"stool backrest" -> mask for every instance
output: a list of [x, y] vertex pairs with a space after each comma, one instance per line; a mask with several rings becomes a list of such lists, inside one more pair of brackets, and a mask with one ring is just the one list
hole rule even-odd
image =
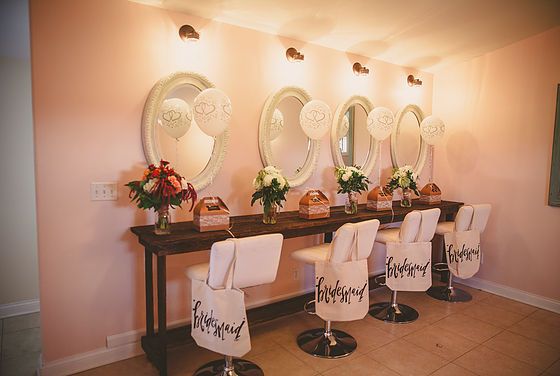
[[422, 217], [419, 230], [415, 241], [420, 242], [429, 242], [433, 239], [438, 221], [441, 212], [442, 211], [438, 208], [419, 211]]
[[400, 227], [399, 236], [399, 240], [403, 243], [410, 243], [415, 241], [419, 230], [422, 217], [419, 211], [412, 211], [406, 215]]
[[454, 225], [454, 231], [465, 231], [469, 230], [472, 222], [473, 214], [474, 210], [472, 206], [468, 205], [464, 205], [460, 207], [458, 212], [455, 218]]
[[237, 250], [237, 258], [233, 278], [233, 286], [237, 288], [244, 288], [273, 282], [275, 280], [279, 264], [283, 238], [282, 234], [270, 234], [236, 239], [230, 239], [223, 241], [214, 243], [211, 249], [208, 280], [208, 284], [213, 288], [224, 288], [227, 280], [227, 272], [233, 260], [235, 250]]
[[356, 242], [358, 253], [357, 260], [367, 259], [370, 256], [380, 223], [377, 219], [355, 223], [346, 223], [338, 229], [331, 245], [330, 256], [329, 262], [343, 262], [350, 261], [352, 256], [352, 251], [354, 244], [354, 236], [356, 236]]
[[477, 230], [481, 233], [484, 231], [488, 221], [491, 210], [491, 204], [474, 204], [470, 206], [472, 206], [474, 210], [472, 221], [470, 227], [471, 230]]

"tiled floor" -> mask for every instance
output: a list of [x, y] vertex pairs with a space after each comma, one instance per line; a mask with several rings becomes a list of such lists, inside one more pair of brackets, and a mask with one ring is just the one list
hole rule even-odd
[[35, 376], [41, 350], [39, 314], [35, 313], [21, 316], [7, 318], [0, 320], [0, 376]]
[[[472, 302], [452, 304], [435, 300], [422, 293], [399, 293], [399, 301], [415, 307], [420, 313], [420, 318], [412, 324], [394, 325], [382, 322], [368, 316], [363, 320], [344, 323], [334, 323], [333, 327], [347, 331], [358, 340], [358, 350], [349, 357], [338, 360], [329, 360], [314, 358], [302, 352], [295, 343], [296, 335], [306, 329], [321, 326], [321, 321], [316, 317], [301, 313], [261, 325], [251, 330], [252, 351], [244, 357], [260, 365], [267, 376], [283, 375], [293, 376], [320, 375], [329, 376], [348, 375], [357, 376], [381, 375], [385, 376], [414, 375], [456, 376], [480, 375], [484, 376], [527, 375], [560, 376], [560, 315], [470, 288], [463, 287], [473, 295]], [[206, 362], [221, 356], [190, 344], [169, 351], [169, 375], [191, 375], [194, 370]], [[84, 372], [80, 376], [158, 375], [144, 355]], [[371, 303], [389, 300], [389, 292], [385, 289], [379, 289], [371, 294]]]

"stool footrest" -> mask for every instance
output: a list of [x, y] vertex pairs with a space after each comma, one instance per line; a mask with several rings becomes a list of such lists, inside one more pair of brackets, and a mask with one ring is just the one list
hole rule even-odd
[[374, 281], [377, 285], [382, 286], [386, 286], [386, 275], [384, 274], [379, 276], [374, 277]]
[[432, 270], [439, 272], [448, 272], [449, 270], [447, 263], [440, 262], [442, 263], [436, 263], [432, 265]]
[[304, 304], [304, 311], [308, 314], [312, 315], [316, 315], [315, 300], [310, 300]]

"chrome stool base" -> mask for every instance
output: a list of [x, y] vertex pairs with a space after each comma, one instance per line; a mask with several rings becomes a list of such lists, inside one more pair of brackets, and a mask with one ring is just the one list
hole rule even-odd
[[249, 361], [242, 359], [233, 359], [233, 369], [225, 370], [226, 362], [222, 359], [218, 359], [201, 366], [194, 374], [194, 376], [264, 376], [264, 374], [260, 367]]
[[472, 300], [472, 296], [467, 292], [463, 290], [454, 287], [444, 286], [432, 286], [427, 290], [427, 294], [432, 297], [439, 300], [450, 302], [466, 302]]
[[419, 313], [413, 308], [407, 305], [401, 304], [394, 304], [390, 302], [384, 302], [380, 303], [377, 303], [373, 305], [369, 312], [370, 315], [380, 320], [387, 322], [403, 324], [412, 322], [418, 319]]
[[297, 338], [297, 345], [305, 352], [316, 357], [332, 359], [341, 358], [345, 357], [353, 353], [357, 347], [357, 342], [352, 336], [342, 331], [333, 329], [330, 330], [330, 334], [323, 328], [316, 328], [301, 333]]

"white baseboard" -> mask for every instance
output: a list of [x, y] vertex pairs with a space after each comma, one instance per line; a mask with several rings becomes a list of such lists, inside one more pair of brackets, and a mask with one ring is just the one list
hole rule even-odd
[[[145, 329], [138, 329], [106, 337], [106, 348], [102, 348], [88, 352], [74, 355], [44, 364], [38, 373], [41, 376], [62, 376], [94, 368], [143, 354], [140, 344], [140, 339], [145, 333]], [[248, 301], [247, 308], [254, 308], [299, 296], [305, 294], [313, 292], [314, 288], [309, 288], [278, 296], [271, 299], [262, 299], [251, 302], [249, 294]], [[168, 323], [168, 329], [190, 324], [190, 317]], [[376, 270], [369, 275], [377, 275], [383, 272], [383, 270]]]
[[560, 301], [555, 300], [521, 290], [510, 287], [494, 282], [474, 277], [472, 278], [463, 280], [458, 278], [454, 279], [458, 283], [485, 291], [507, 298], [557, 313], [560, 313]]
[[133, 343], [110, 349], [103, 348], [63, 358], [43, 365], [40, 371], [40, 376], [65, 376], [122, 360], [143, 354], [143, 351], [139, 343]]
[[38, 312], [40, 311], [40, 305], [38, 299], [33, 299], [31, 300], [26, 300], [13, 303], [4, 304], [0, 305], [0, 319], [3, 319], [9, 317], [27, 314]]

